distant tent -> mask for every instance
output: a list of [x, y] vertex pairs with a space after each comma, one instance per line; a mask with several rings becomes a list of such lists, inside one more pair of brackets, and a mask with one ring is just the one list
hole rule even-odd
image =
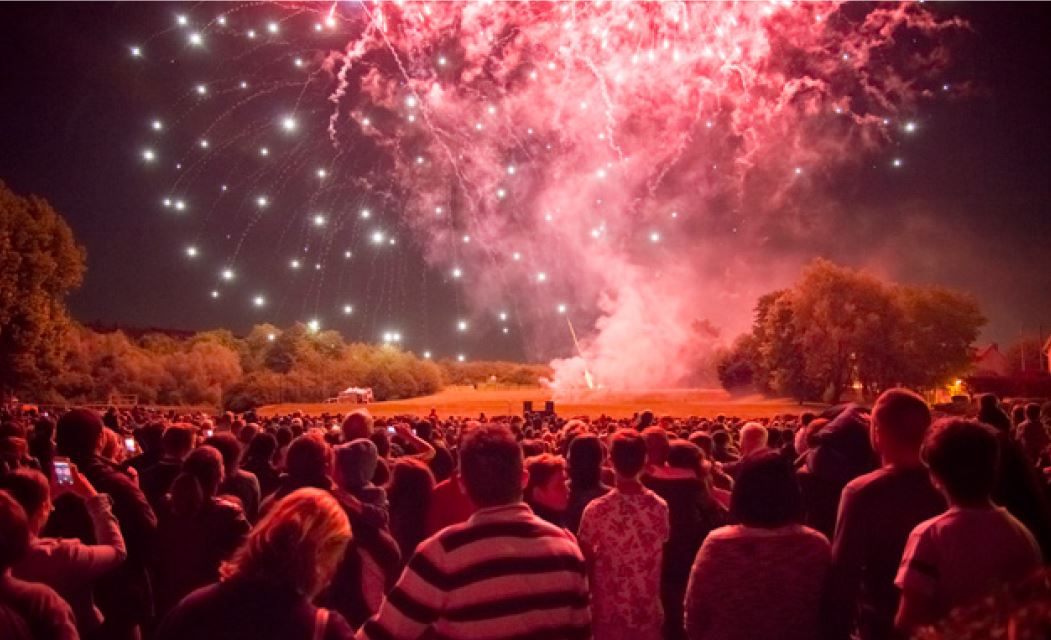
[[337, 397], [338, 402], [345, 403], [370, 403], [374, 400], [372, 388], [352, 387], [347, 388], [339, 393]]

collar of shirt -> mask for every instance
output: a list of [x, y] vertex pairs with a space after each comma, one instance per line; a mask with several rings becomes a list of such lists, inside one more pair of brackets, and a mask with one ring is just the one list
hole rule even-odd
[[516, 520], [523, 520], [536, 517], [528, 505], [524, 502], [519, 502], [511, 504], [489, 507], [477, 510], [468, 520], [468, 524], [474, 524], [488, 522]]

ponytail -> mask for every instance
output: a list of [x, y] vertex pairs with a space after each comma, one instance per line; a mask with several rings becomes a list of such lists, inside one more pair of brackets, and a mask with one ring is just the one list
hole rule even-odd
[[183, 463], [181, 472], [173, 483], [170, 494], [172, 514], [177, 517], [191, 517], [197, 514], [212, 497], [216, 496], [223, 474], [223, 461], [220, 452], [211, 446], [202, 446], [192, 452]]

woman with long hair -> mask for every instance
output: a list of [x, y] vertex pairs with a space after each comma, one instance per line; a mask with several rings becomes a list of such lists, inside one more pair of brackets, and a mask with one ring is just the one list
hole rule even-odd
[[217, 497], [218, 489], [223, 479], [223, 459], [218, 450], [208, 445], [193, 450], [183, 463], [180, 473], [175, 479], [161, 511], [155, 560], [158, 614], [162, 615], [193, 590], [218, 579], [220, 566], [243, 541], [250, 527], [240, 506], [234, 502]]
[[260, 521], [230, 560], [222, 565], [219, 582], [199, 589], [182, 600], [163, 622], [157, 636], [158, 640], [256, 640], [260, 638], [280, 638], [290, 640], [340, 640], [353, 638], [353, 631], [340, 614], [315, 607], [310, 601], [328, 584], [351, 538], [351, 529], [346, 515], [336, 499], [323, 489], [303, 488], [293, 492], [275, 504]]
[[584, 508], [593, 500], [609, 492], [612, 488], [602, 482], [602, 467], [606, 457], [606, 451], [602, 442], [596, 435], [586, 433], [575, 436], [568, 447], [567, 464], [567, 473], [569, 477], [569, 501], [564, 518], [565, 527], [576, 534]]
[[393, 466], [390, 484], [387, 490], [390, 507], [390, 524], [391, 532], [398, 544], [403, 559], [407, 560], [413, 553], [416, 547], [425, 537], [425, 521], [432, 491], [435, 485], [435, 479], [427, 464], [420, 460], [411, 458], [403, 458], [396, 461]]

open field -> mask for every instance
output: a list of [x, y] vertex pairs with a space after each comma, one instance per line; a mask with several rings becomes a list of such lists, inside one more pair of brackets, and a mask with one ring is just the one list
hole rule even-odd
[[367, 405], [339, 404], [302, 404], [290, 403], [261, 407], [256, 411], [261, 415], [287, 414], [297, 410], [309, 414], [348, 412], [365, 405], [373, 415], [426, 414], [434, 407], [440, 416], [475, 416], [480, 413], [488, 415], [509, 415], [521, 413], [523, 400], [533, 400], [535, 410], [542, 410], [546, 400], [555, 399], [557, 412], [562, 416], [584, 415], [597, 416], [604, 413], [616, 417], [629, 417], [641, 410], [651, 409], [658, 415], [683, 416], [698, 415], [712, 417], [718, 414], [734, 415], [742, 417], [765, 417], [786, 413], [797, 413], [812, 409], [787, 399], [767, 399], [760, 396], [732, 397], [721, 389], [646, 390], [637, 392], [576, 390], [569, 392], [537, 387], [532, 388], [475, 389], [468, 387], [452, 387], [433, 395], [403, 400], [378, 402]]

